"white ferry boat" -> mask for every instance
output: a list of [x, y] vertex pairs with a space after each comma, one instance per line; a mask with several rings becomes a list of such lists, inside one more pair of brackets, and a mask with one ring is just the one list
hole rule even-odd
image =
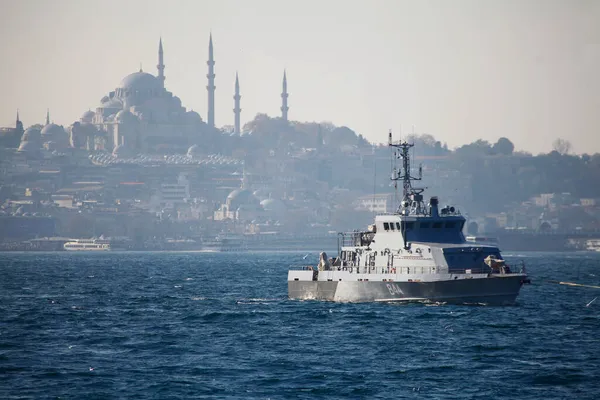
[[491, 245], [498, 246], [499, 243], [498, 238], [494, 237], [486, 236], [468, 236], [464, 239], [468, 242], [483, 244], [487, 244]]
[[466, 241], [462, 231], [466, 220], [454, 206], [439, 208], [438, 197], [431, 197], [426, 206], [421, 188], [412, 188], [412, 181], [421, 180], [421, 172], [417, 178], [411, 175], [409, 150], [413, 145], [406, 142], [394, 143], [390, 132], [389, 145], [394, 151], [394, 160], [402, 160], [401, 170], [394, 169], [391, 180], [403, 182], [403, 198], [396, 213], [376, 215], [374, 224], [369, 226], [367, 230], [339, 234], [337, 257], [330, 259], [322, 252], [318, 266], [292, 268], [288, 273], [288, 297], [292, 299], [314, 299], [345, 302], [364, 302], [368, 301], [399, 302], [414, 301], [479, 304], [514, 304], [522, 285], [530, 282], [523, 268], [518, 272], [512, 271], [503, 259], [497, 246]]
[[586, 250], [600, 252], [600, 239], [590, 239], [586, 241]]
[[223, 252], [231, 252], [240, 251], [244, 249], [244, 239], [243, 235], [239, 234], [229, 233], [221, 233], [217, 235], [217, 236], [203, 240], [202, 245], [202, 249], [206, 251]]
[[64, 244], [64, 249], [68, 251], [98, 251], [125, 250], [125, 246], [124, 243], [111, 239], [97, 238], [90, 239], [76, 239], [69, 241]]

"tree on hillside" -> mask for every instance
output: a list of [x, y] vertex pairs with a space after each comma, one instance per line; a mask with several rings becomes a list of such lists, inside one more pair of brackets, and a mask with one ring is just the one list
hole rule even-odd
[[514, 145], [509, 139], [505, 137], [502, 137], [498, 139], [498, 140], [492, 147], [492, 151], [494, 154], [505, 155], [510, 155], [513, 153], [514, 149]]
[[555, 139], [552, 144], [552, 149], [557, 152], [563, 155], [565, 155], [569, 153], [572, 147], [571, 143], [567, 140], [560, 138]]
[[448, 153], [447, 145], [444, 147], [441, 142], [436, 140], [434, 136], [430, 134], [412, 134], [405, 137], [407, 142], [415, 144], [415, 154], [419, 155], [434, 156], [439, 156], [444, 155]]
[[456, 154], [460, 156], [464, 156], [471, 157], [479, 156], [488, 155], [492, 153], [492, 147], [490, 143], [485, 140], [479, 139], [471, 143], [464, 145], [456, 149]]
[[334, 128], [331, 132], [325, 132], [324, 139], [326, 144], [331, 147], [340, 147], [344, 145], [352, 146], [358, 144], [358, 139], [356, 133], [352, 130], [345, 126]]

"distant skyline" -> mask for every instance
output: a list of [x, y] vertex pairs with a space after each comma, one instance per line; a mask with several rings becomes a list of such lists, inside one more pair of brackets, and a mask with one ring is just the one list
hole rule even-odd
[[101, 6], [90, 1], [2, 0], [0, 18], [2, 65], [0, 83], [6, 92], [0, 101], [0, 126], [14, 126], [17, 107], [25, 126], [44, 122], [47, 107], [54, 122], [67, 126], [79, 119], [83, 112], [97, 107], [103, 95], [116, 88], [123, 77], [140, 69], [156, 75], [158, 40], [163, 37], [166, 87], [181, 99], [184, 106], [197, 112], [207, 121], [208, 40], [212, 31], [215, 63], [215, 126], [234, 125], [234, 89], [236, 70], [239, 74], [242, 126], [258, 113], [280, 116], [283, 70], [287, 70], [289, 117], [291, 121], [329, 121], [337, 125], [345, 125], [374, 142], [386, 142], [388, 129], [409, 134], [414, 124], [417, 133], [428, 133], [453, 148], [480, 138], [493, 142], [503, 135], [513, 141], [517, 149], [537, 153], [550, 151], [553, 141], [560, 137], [571, 141], [574, 153], [600, 153], [600, 0], [473, 0], [387, 1], [311, 0], [198, 1], [104, 0]]

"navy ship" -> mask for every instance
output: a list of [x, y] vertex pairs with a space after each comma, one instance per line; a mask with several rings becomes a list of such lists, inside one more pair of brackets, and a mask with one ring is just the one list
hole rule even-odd
[[323, 251], [317, 266], [291, 268], [288, 273], [288, 295], [290, 299], [312, 299], [345, 302], [405, 302], [409, 301], [468, 304], [488, 304], [501, 305], [514, 303], [523, 284], [530, 283], [523, 264], [517, 273], [502, 258], [497, 245], [467, 242], [462, 232], [465, 221], [459, 210], [452, 206], [441, 207], [437, 197], [431, 197], [426, 204], [423, 193], [425, 189], [413, 187], [412, 181], [422, 180], [422, 168], [417, 176], [412, 176], [409, 149], [415, 145], [405, 142], [393, 142], [391, 131], [389, 137], [389, 146], [392, 150], [394, 164], [400, 159], [401, 168], [394, 167], [391, 178], [396, 188], [402, 182], [403, 194], [402, 199], [396, 212], [376, 215], [374, 223], [365, 230], [338, 233], [338, 255], [330, 260]]

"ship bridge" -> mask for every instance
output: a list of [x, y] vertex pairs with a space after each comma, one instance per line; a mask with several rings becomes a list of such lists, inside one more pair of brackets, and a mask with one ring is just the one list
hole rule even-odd
[[427, 213], [406, 215], [398, 214], [378, 215], [375, 219], [375, 232], [377, 232], [377, 237], [388, 243], [390, 240], [402, 242], [453, 243], [465, 243], [465, 238], [462, 232], [465, 222], [465, 218], [452, 208], [443, 209], [438, 213], [436, 201], [430, 202], [430, 209]]

